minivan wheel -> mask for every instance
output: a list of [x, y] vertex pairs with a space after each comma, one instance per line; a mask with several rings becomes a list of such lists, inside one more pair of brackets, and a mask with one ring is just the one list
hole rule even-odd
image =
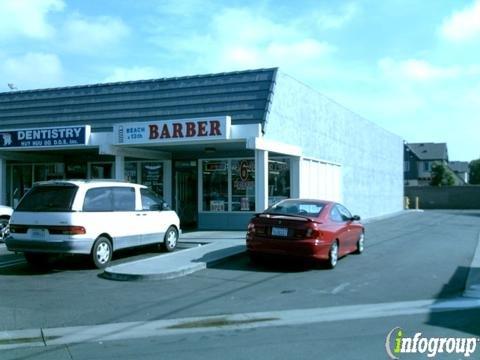
[[5, 239], [9, 234], [9, 218], [5, 217], [1, 217], [0, 220], [0, 241], [5, 241]]
[[101, 269], [107, 267], [112, 257], [113, 250], [112, 245], [109, 239], [105, 237], [101, 236], [95, 242], [93, 246], [91, 255], [93, 263], [96, 268]]
[[24, 251], [24, 256], [27, 262], [34, 267], [39, 268], [45, 268], [48, 266], [49, 260], [49, 255], [45, 253], [25, 252]]
[[174, 226], [170, 226], [165, 234], [164, 239], [164, 243], [163, 241], [162, 247], [165, 251], [169, 252], [173, 251], [176, 247], [178, 242], [178, 231]]

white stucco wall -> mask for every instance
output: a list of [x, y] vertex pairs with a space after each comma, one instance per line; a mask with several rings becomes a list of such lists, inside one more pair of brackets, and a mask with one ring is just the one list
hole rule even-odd
[[265, 138], [302, 147], [302, 156], [315, 158], [341, 164], [342, 201], [353, 212], [365, 218], [379, 216], [400, 211], [403, 205], [403, 140], [398, 136], [389, 132], [331, 100], [298, 81], [279, 71], [265, 128]]

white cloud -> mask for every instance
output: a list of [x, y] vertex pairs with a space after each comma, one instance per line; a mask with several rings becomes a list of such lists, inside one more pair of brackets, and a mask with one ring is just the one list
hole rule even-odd
[[48, 38], [54, 34], [55, 30], [47, 21], [46, 17], [50, 12], [61, 11], [65, 6], [63, 0], [4, 0], [0, 2], [0, 38], [11, 38], [19, 35], [31, 38], [40, 39]]
[[334, 51], [334, 47], [325, 42], [320, 42], [314, 39], [309, 38], [303, 39], [296, 42], [288, 43], [279, 43], [273, 42], [268, 45], [265, 52], [272, 57], [280, 60], [286, 58], [295, 59], [295, 61], [306, 61], [327, 55]]
[[425, 82], [428, 81], [442, 79], [451, 79], [456, 78], [461, 75], [461, 70], [457, 67], [443, 67], [435, 66], [426, 61], [414, 59], [410, 59], [403, 61], [396, 61], [390, 58], [384, 58], [379, 61], [379, 66], [384, 75], [402, 80], [409, 80]]
[[1, 59], [0, 64], [0, 78], [5, 79], [5, 83], [11, 83], [15, 84], [18, 90], [22, 90], [36, 88], [55, 87], [63, 85], [63, 68], [60, 60], [57, 55], [46, 53], [28, 53], [20, 57]]
[[471, 6], [460, 11], [454, 13], [442, 23], [440, 31], [443, 37], [454, 42], [461, 42], [470, 40], [479, 36], [480, 34], [480, 0], [476, 0]]
[[354, 3], [348, 3], [342, 7], [338, 13], [320, 13], [316, 14], [316, 21], [318, 25], [322, 28], [327, 29], [338, 29], [342, 27], [353, 19], [357, 15], [358, 11], [358, 6]]
[[106, 16], [102, 16], [90, 19], [81, 16], [77, 14], [68, 19], [65, 24], [64, 34], [65, 38], [64, 45], [70, 51], [78, 53], [95, 54], [99, 51], [104, 51], [118, 44], [123, 39], [130, 34], [130, 28], [120, 19], [114, 18]]
[[161, 77], [160, 70], [152, 67], [139, 67], [135, 66], [135, 67], [128, 68], [122, 67], [118, 67], [114, 68], [111, 74], [102, 80], [102, 82], [114, 82], [136, 80], [143, 80], [148, 79], [157, 78]]
[[310, 29], [307, 22], [280, 22], [249, 9], [243, 8], [226, 8], [213, 15], [208, 25], [201, 34], [197, 33], [183, 34], [166, 43], [165, 27], [159, 28], [152, 41], [157, 45], [163, 48], [174, 57], [180, 54], [187, 54], [191, 60], [188, 64], [188, 73], [228, 71], [265, 67], [280, 67], [287, 71], [295, 70], [305, 72], [316, 70], [321, 63], [334, 51], [335, 47], [315, 37], [314, 30]]

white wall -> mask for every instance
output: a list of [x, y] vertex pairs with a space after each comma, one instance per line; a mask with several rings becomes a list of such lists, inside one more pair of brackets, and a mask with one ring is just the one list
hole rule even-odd
[[340, 202], [342, 201], [342, 184], [341, 167], [340, 165], [314, 159], [302, 158], [300, 161], [300, 170], [299, 175], [300, 181], [299, 194], [301, 198], [306, 198], [328, 200]]

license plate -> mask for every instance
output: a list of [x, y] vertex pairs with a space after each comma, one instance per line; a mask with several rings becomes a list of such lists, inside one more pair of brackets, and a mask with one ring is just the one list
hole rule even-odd
[[272, 227], [272, 236], [279, 236], [284, 237], [288, 236], [288, 228], [286, 228]]
[[34, 240], [45, 240], [46, 236], [46, 230], [44, 229], [31, 229], [30, 232], [31, 238]]

